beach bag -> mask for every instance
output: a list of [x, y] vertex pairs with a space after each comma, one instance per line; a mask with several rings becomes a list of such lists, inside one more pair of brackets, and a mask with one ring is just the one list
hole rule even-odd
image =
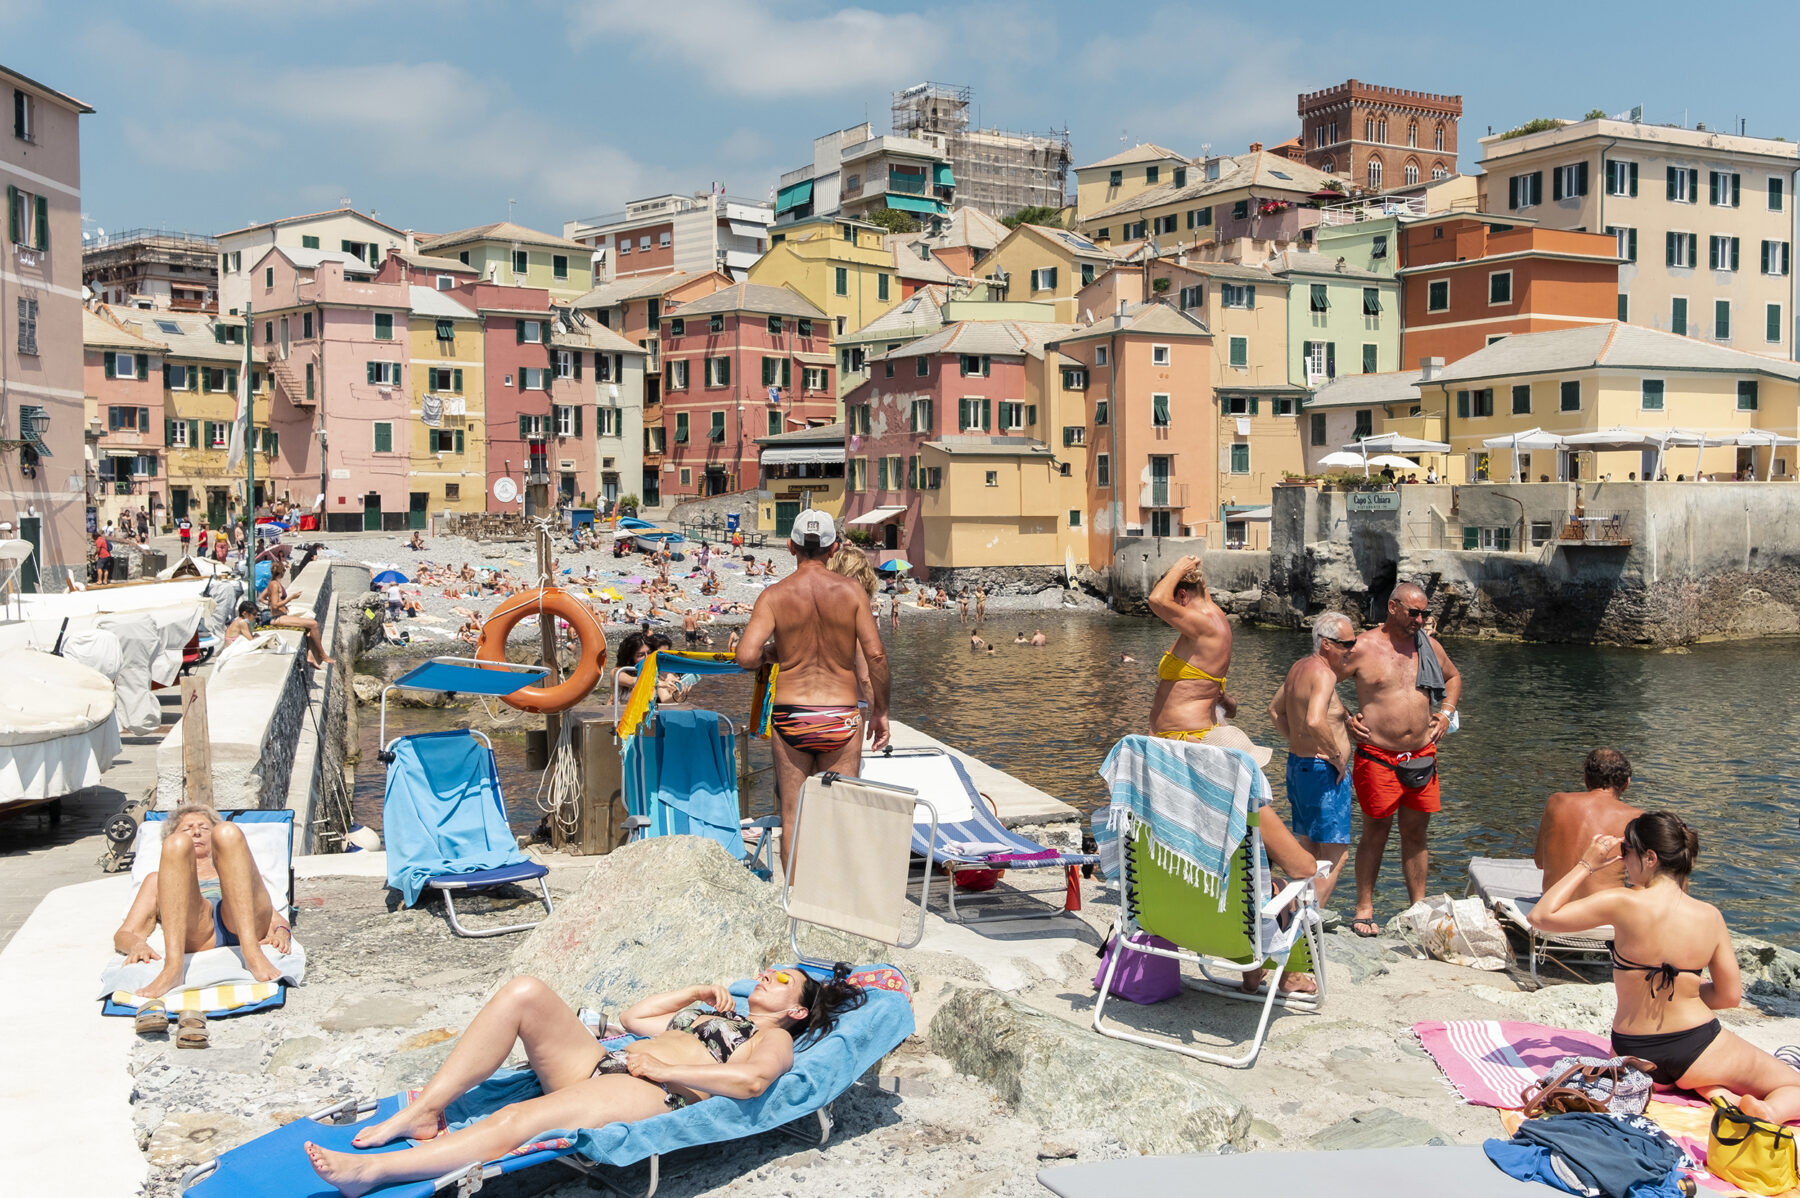
[[1400, 917], [1412, 934], [1412, 938], [1432, 957], [1450, 963], [1488, 971], [1503, 971], [1513, 959], [1511, 947], [1497, 920], [1478, 896], [1452, 900], [1446, 893], [1425, 899], [1402, 912]]
[[1581, 1111], [1609, 1114], [1640, 1115], [1646, 1110], [1652, 1092], [1654, 1064], [1635, 1057], [1600, 1058], [1583, 1056], [1562, 1058], [1546, 1073], [1521, 1093], [1526, 1118]]
[[1705, 1167], [1713, 1176], [1753, 1194], [1764, 1195], [1781, 1194], [1800, 1186], [1800, 1173], [1797, 1169], [1794, 1132], [1790, 1129], [1747, 1114], [1721, 1097], [1715, 1097]]
[[[1115, 953], [1126, 951], [1113, 976], [1110, 994], [1131, 1002], [1146, 1005], [1163, 1001], [1178, 994], [1181, 989], [1179, 962], [1171, 957], [1120, 950], [1116, 933], [1105, 942], [1099, 954], [1103, 960], [1092, 984], [1097, 991], [1105, 981], [1107, 970]], [[1130, 938], [1132, 943], [1170, 950], [1177, 948], [1170, 940], [1141, 931]]]

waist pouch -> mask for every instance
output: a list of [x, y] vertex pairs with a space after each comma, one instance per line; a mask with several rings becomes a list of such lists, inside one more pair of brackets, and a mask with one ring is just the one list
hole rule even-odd
[[1437, 759], [1435, 755], [1402, 762], [1390, 762], [1359, 747], [1355, 755], [1392, 771], [1406, 790], [1418, 790], [1429, 784], [1437, 773]]

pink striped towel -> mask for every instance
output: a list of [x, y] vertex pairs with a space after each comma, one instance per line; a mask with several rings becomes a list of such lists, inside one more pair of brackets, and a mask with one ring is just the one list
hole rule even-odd
[[1419, 1022], [1411, 1029], [1459, 1096], [1469, 1104], [1512, 1110], [1522, 1106], [1521, 1092], [1564, 1056], [1613, 1056], [1609, 1041], [1591, 1033], [1512, 1021], [1464, 1020], [1444, 1022]]

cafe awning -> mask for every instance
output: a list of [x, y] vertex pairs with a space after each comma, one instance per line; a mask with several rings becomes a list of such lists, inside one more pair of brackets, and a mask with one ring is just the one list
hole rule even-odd
[[841, 464], [846, 460], [842, 443], [831, 446], [772, 448], [764, 449], [760, 456], [760, 463], [765, 466], [776, 465], [808, 465]]
[[944, 205], [939, 201], [889, 193], [885, 198], [887, 208], [931, 215], [942, 215], [945, 211]]
[[777, 215], [811, 201], [813, 194], [813, 181], [809, 179], [782, 188], [778, 191], [775, 210]]
[[880, 506], [860, 515], [848, 519], [845, 523], [850, 526], [862, 525], [867, 526], [885, 523], [905, 514], [908, 509], [904, 506]]

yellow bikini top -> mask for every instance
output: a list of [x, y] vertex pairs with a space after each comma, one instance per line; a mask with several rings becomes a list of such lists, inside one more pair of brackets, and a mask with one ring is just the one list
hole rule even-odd
[[1185, 681], [1204, 680], [1216, 683], [1223, 690], [1227, 687], [1227, 678], [1214, 676], [1185, 660], [1177, 657], [1166, 651], [1158, 663], [1158, 678], [1167, 681]]

